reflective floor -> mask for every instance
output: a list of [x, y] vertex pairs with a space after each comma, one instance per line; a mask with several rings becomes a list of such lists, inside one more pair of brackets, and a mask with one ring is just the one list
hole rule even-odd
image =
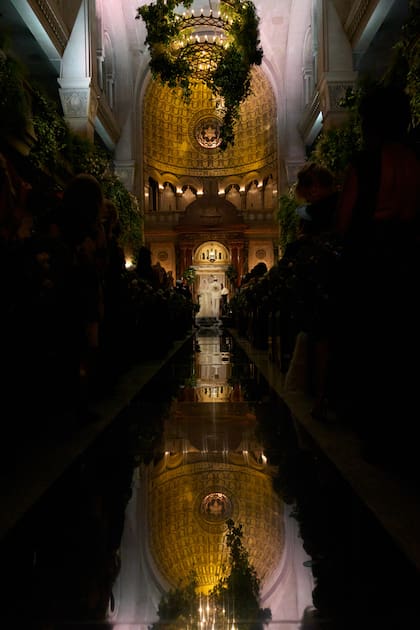
[[[202, 612], [195, 611], [188, 623], [164, 626], [183, 628], [237, 628], [235, 601], [228, 602], [223, 622], [211, 615], [209, 594], [229, 569], [228, 522], [242, 529], [242, 545], [259, 580], [261, 608], [271, 611], [270, 628], [291, 630], [315, 628], [404, 628], [415, 607], [418, 579], [375, 521], [296, 424], [286, 406], [220, 324], [210, 319], [202, 321], [194, 336], [141, 392], [122, 415], [97, 439], [1, 542], [1, 558], [4, 581], [2, 615], [9, 628], [52, 630], [83, 627], [146, 630], [158, 621], [158, 609], [163, 595], [186, 584], [194, 574]], [[314, 601], [322, 614], [314, 615]]]

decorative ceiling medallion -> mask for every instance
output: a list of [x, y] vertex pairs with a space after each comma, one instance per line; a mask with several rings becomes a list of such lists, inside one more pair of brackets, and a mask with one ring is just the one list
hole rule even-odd
[[232, 516], [233, 508], [231, 500], [226, 494], [219, 492], [211, 492], [202, 499], [200, 505], [200, 514], [203, 519], [209, 523], [223, 523]]
[[201, 147], [208, 149], [213, 149], [219, 147], [222, 141], [220, 121], [215, 117], [208, 117], [197, 121], [199, 122], [195, 125], [194, 134], [195, 138]]

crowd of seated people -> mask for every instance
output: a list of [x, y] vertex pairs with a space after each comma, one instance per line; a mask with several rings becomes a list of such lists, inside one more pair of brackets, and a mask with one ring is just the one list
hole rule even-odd
[[259, 326], [265, 322], [259, 311], [266, 309], [283, 313], [280, 346], [294, 345], [295, 352], [286, 371], [293, 370], [296, 363], [303, 364], [299, 355], [304, 345], [308, 391], [314, 398], [313, 421], [338, 420], [356, 432], [363, 444], [363, 454], [368, 461], [417, 473], [416, 459], [417, 358], [420, 350], [419, 321], [419, 304], [416, 290], [420, 269], [420, 165], [418, 147], [410, 132], [411, 114], [407, 95], [398, 89], [378, 84], [365, 93], [359, 107], [363, 137], [363, 148], [356, 152], [340, 187], [336, 187], [332, 173], [317, 164], [307, 163], [297, 176], [296, 201], [306, 204], [298, 207], [299, 223], [297, 239], [289, 245], [277, 264], [259, 279], [244, 283], [240, 290], [245, 293], [251, 318], [243, 307], [239, 311], [252, 322], [257, 312]]
[[[338, 191], [331, 173], [320, 165], [307, 164], [298, 175], [296, 194], [306, 204], [298, 209], [300, 225], [297, 241], [291, 244], [272, 270], [259, 263], [244, 279], [239, 291], [254, 295], [257, 314], [249, 328], [258, 344], [263, 343], [260, 317], [268, 317], [265, 308], [276, 295], [281, 309], [286, 310], [294, 342], [301, 332], [309, 337], [313, 363], [314, 420], [324, 420], [326, 404], [333, 403], [337, 416], [350, 423], [365, 441], [367, 458], [378, 456], [378, 442], [383, 459], [395, 458], [398, 448], [396, 421], [404, 434], [402, 453], [414, 432], [416, 400], [419, 308], [416, 292], [419, 274], [420, 167], [418, 153], [408, 137], [410, 111], [405, 93], [381, 86], [366, 95], [360, 106], [364, 144], [350, 165], [343, 187]], [[171, 342], [174, 329], [182, 335], [193, 323], [192, 297], [185, 283], [175, 282], [159, 264], [152, 265], [150, 251], [142, 246], [137, 253], [135, 268], [128, 272], [119, 242], [118, 211], [103, 195], [99, 182], [90, 175], [80, 174], [69, 181], [61, 196], [47, 197], [22, 180], [5, 157], [0, 154], [0, 283], [3, 305], [0, 316], [4, 418], [8, 427], [18, 432], [23, 420], [27, 427], [38, 410], [46, 418], [55, 418], [58, 409], [84, 421], [89, 419], [89, 401], [107, 388], [132, 362], [165, 351]]]
[[69, 181], [60, 195], [49, 196], [33, 188], [18, 175], [8, 160], [1, 155], [0, 172], [0, 283], [2, 298], [0, 325], [2, 356], [2, 419], [6, 433], [17, 436], [22, 430], [37, 431], [40, 423], [33, 418], [40, 417], [47, 424], [65, 416], [72, 422], [83, 423], [94, 420], [90, 403], [110, 388], [128, 367], [150, 356], [167, 351], [173, 341], [192, 328], [192, 300], [178, 292], [162, 267], [145, 263], [151, 252], [142, 246], [138, 252], [136, 268], [126, 269], [124, 252], [119, 242], [120, 226], [116, 206], [105, 198], [99, 181], [89, 174], [78, 174]]

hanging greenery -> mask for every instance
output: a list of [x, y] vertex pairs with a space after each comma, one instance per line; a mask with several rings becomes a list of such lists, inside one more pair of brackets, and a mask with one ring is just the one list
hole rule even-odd
[[[338, 181], [340, 181], [354, 153], [362, 147], [362, 134], [358, 108], [361, 98], [372, 85], [374, 79], [366, 78], [357, 83], [355, 87], [349, 89], [339, 105], [348, 111], [348, 117], [345, 123], [338, 128], [330, 129], [320, 134], [313, 149], [309, 155], [309, 159], [325, 166], [335, 173]], [[420, 42], [419, 34], [420, 21], [420, 0], [409, 0], [409, 15], [407, 20], [401, 28], [401, 36], [393, 48], [393, 54], [387, 69], [379, 82], [385, 86], [390, 85], [405, 90], [409, 98], [412, 117], [412, 127], [418, 133], [420, 122]]]
[[29, 95], [25, 85], [23, 71], [18, 62], [5, 52], [6, 42], [0, 38], [0, 136], [9, 134], [13, 134], [21, 136], [24, 132], [30, 117], [30, 108]]
[[231, 283], [235, 283], [238, 277], [238, 273], [235, 267], [231, 264], [227, 266], [226, 272], [226, 276]]
[[185, 269], [183, 273], [183, 277], [187, 282], [190, 287], [193, 284], [196, 277], [196, 271], [194, 267], [191, 266], [186, 269]]
[[[150, 54], [149, 66], [153, 77], [171, 88], [180, 88], [186, 103], [190, 99], [194, 82], [202, 82], [208, 87], [214, 96], [217, 108], [222, 117], [221, 128], [222, 142], [219, 149], [224, 150], [230, 145], [234, 145], [234, 127], [240, 116], [240, 105], [247, 98], [251, 91], [251, 66], [261, 64], [263, 56], [259, 38], [259, 21], [254, 4], [248, 0], [220, 0], [220, 16], [213, 16], [211, 11], [209, 16], [195, 17], [192, 13], [187, 16], [176, 13], [175, 8], [181, 4], [187, 9], [191, 8], [193, 0], [185, 0], [181, 3], [176, 0], [156, 0], [156, 2], [137, 8], [136, 20], [142, 18], [146, 25], [147, 35], [145, 42], [148, 46]], [[210, 30], [215, 35], [209, 40], [206, 33]]]
[[69, 140], [69, 129], [63, 118], [59, 114], [56, 105], [42, 94], [38, 89], [34, 88], [32, 92], [32, 117], [35, 135], [36, 139], [31, 148], [29, 155], [29, 159], [35, 167], [50, 173], [61, 174], [68, 167], [63, 152], [68, 144]]
[[284, 254], [287, 244], [296, 240], [299, 220], [296, 212], [297, 204], [293, 186], [286, 194], [281, 195], [279, 199], [279, 208], [277, 216], [280, 229], [279, 242], [282, 256]]
[[119, 241], [125, 252], [135, 254], [143, 243], [144, 238], [143, 229], [143, 216], [140, 210], [137, 197], [128, 191], [118, 177], [114, 174], [109, 174], [99, 179], [101, 183], [105, 196], [113, 202], [118, 210], [118, 214], [121, 230]]
[[[0, 112], [9, 126], [7, 131], [19, 133], [19, 128], [14, 129], [14, 124], [24, 125], [28, 119], [32, 119], [35, 136], [28, 155], [29, 162], [40, 172], [47, 173], [58, 188], [62, 189], [70, 178], [77, 173], [88, 173], [96, 177], [101, 184], [106, 197], [113, 201], [117, 208], [121, 227], [120, 242], [126, 252], [136, 252], [144, 240], [143, 227], [143, 217], [136, 197], [126, 189], [124, 185], [113, 171], [112, 158], [109, 152], [97, 144], [73, 132], [65, 122], [56, 105], [37, 88], [28, 84], [24, 88], [24, 81], [21, 68], [0, 51], [0, 87], [5, 80], [4, 89], [0, 98]], [[13, 98], [17, 109], [13, 115]], [[30, 106], [28, 96], [30, 94]]]
[[394, 47], [394, 55], [388, 69], [383, 78], [385, 84], [399, 85], [405, 89], [409, 97], [414, 128], [420, 126], [420, 39], [419, 34], [420, 30], [420, 0], [410, 0], [409, 5], [409, 15], [407, 20], [401, 28], [401, 37]]

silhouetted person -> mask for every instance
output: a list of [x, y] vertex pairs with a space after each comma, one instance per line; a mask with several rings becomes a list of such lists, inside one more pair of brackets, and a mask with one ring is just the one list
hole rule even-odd
[[79, 174], [69, 181], [64, 191], [59, 222], [62, 242], [67, 248], [68, 257], [65, 282], [62, 290], [63, 304], [63, 334], [61, 340], [67, 360], [68, 378], [76, 387], [80, 415], [84, 416], [88, 398], [95, 387], [97, 379], [100, 324], [103, 318], [104, 305], [103, 300], [103, 250], [106, 246], [105, 232], [101, 223], [104, 201], [101, 185], [96, 178], [88, 174]]
[[411, 120], [409, 101], [405, 93], [395, 88], [376, 85], [361, 100], [359, 110], [362, 126], [364, 145], [351, 164], [341, 195], [337, 217], [337, 230], [343, 236], [344, 249], [342, 279], [341, 314], [344, 333], [338, 337], [338, 353], [341, 357], [341, 383], [352, 382], [343, 392], [343, 407], [347, 408], [357, 429], [366, 441], [369, 452], [373, 449], [391, 462], [400, 456], [401, 436], [408, 447], [415, 420], [413, 413], [414, 401], [413, 393], [417, 387], [417, 365], [419, 348], [417, 289], [419, 272], [420, 161], [409, 141], [408, 132]]
[[335, 247], [335, 241], [332, 236], [337, 208], [338, 194], [335, 178], [330, 170], [318, 164], [309, 162], [297, 173], [296, 197], [305, 201], [306, 205], [298, 207], [297, 212], [300, 219], [298, 230], [298, 239], [286, 248], [283, 264], [291, 264], [291, 272], [295, 279], [291, 284], [297, 284], [297, 292], [292, 298], [292, 307], [297, 331], [305, 333], [308, 339], [311, 364], [310, 377], [310, 388], [315, 398], [312, 415], [319, 420], [325, 420], [331, 362], [331, 332], [335, 317], [336, 269], [337, 265]]
[[145, 246], [141, 246], [138, 251], [135, 271], [138, 278], [143, 280], [148, 283], [152, 287], [156, 289], [158, 288], [156, 279], [156, 275], [153, 269], [152, 264], [152, 256], [151, 252], [149, 248]]

